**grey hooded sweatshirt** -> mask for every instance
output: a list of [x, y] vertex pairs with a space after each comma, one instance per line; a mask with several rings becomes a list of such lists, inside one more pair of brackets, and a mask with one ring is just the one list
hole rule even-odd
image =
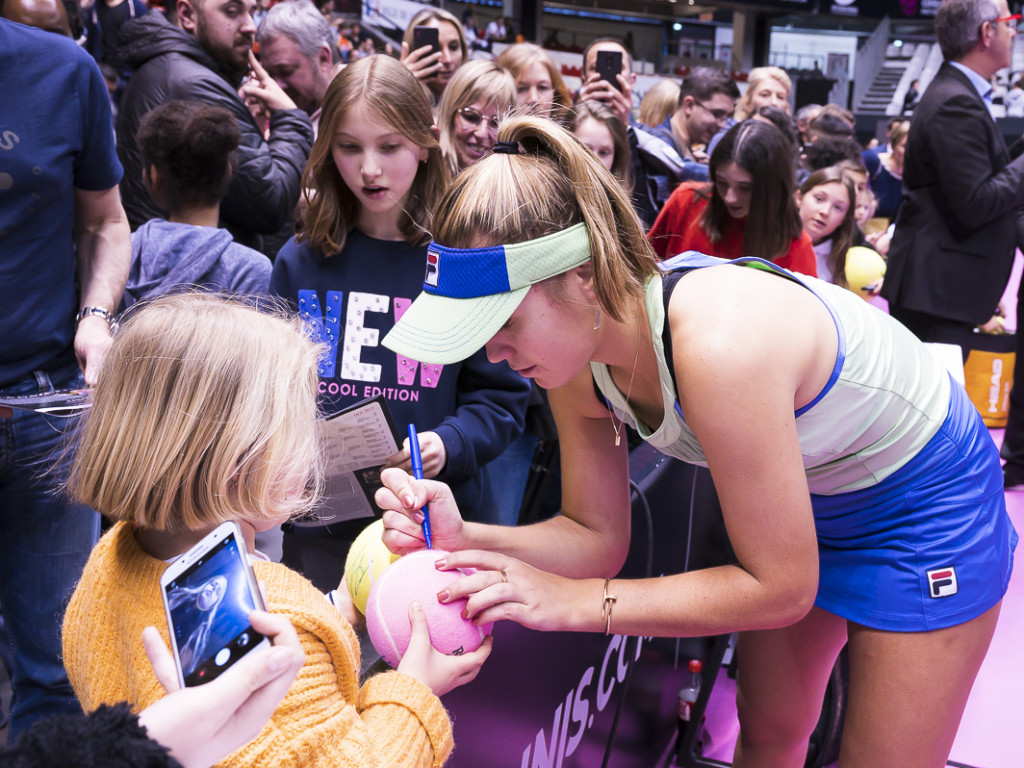
[[268, 293], [271, 268], [271, 261], [260, 252], [236, 243], [229, 232], [224, 229], [169, 222], [159, 218], [148, 221], [132, 234], [133, 257], [123, 302], [124, 309], [144, 298], [152, 298], [171, 289], [197, 286], [210, 290], [244, 295]]

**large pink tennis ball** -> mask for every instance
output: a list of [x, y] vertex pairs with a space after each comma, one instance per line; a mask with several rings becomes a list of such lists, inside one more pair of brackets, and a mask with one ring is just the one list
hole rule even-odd
[[454, 581], [474, 572], [471, 568], [440, 571], [435, 568], [435, 562], [449, 553], [437, 549], [418, 551], [404, 556], [388, 567], [373, 584], [366, 607], [367, 630], [373, 646], [392, 667], [396, 667], [408, 648], [411, 632], [408, 610], [410, 603], [417, 601], [422, 605], [427, 619], [431, 643], [436, 650], [449, 655], [459, 655], [476, 650], [492, 628], [492, 623], [476, 626], [461, 616], [466, 604], [465, 599], [442, 604], [437, 601], [437, 593]]

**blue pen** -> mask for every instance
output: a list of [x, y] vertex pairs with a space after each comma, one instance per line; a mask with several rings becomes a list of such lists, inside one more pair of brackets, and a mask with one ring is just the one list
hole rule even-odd
[[[417, 432], [414, 423], [408, 424], [408, 434], [413, 472], [415, 479], [423, 479], [422, 457], [420, 451]], [[420, 509], [424, 516], [422, 527], [425, 541], [428, 549], [432, 549], [431, 533], [428, 508], [426, 505]]]

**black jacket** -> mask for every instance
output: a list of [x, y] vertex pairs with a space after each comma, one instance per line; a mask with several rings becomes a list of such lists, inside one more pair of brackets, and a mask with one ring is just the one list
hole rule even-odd
[[301, 175], [312, 146], [313, 132], [309, 118], [301, 109], [275, 111], [270, 120], [270, 141], [265, 141], [247, 107], [237, 94], [238, 85], [193, 37], [167, 21], [161, 12], [155, 10], [122, 26], [120, 59], [135, 71], [122, 98], [117, 123], [118, 155], [125, 169], [121, 187], [123, 203], [133, 230], [152, 218], [167, 214], [157, 208], [144, 188], [136, 135], [142, 116], [155, 107], [174, 99], [194, 100], [226, 108], [235, 115], [243, 138], [236, 154], [232, 183], [221, 205], [221, 225], [230, 230], [239, 243], [267, 252], [263, 236], [274, 235], [291, 226], [292, 214], [299, 198]]
[[908, 140], [903, 181], [903, 200], [896, 222], [882, 294], [894, 308], [904, 308], [970, 324], [982, 324], [991, 318], [1009, 279], [1017, 238], [1018, 206], [1024, 203], [1024, 157], [1011, 161], [1001, 135], [982, 98], [965, 75], [948, 63], [942, 66], [917, 105]]
[[169, 755], [167, 749], [149, 738], [145, 728], [141, 726], [126, 703], [111, 706], [103, 705], [88, 715], [68, 715], [43, 719], [22, 734], [14, 746], [8, 750], [0, 749], [0, 768], [106, 768], [181, 768], [180, 763]]

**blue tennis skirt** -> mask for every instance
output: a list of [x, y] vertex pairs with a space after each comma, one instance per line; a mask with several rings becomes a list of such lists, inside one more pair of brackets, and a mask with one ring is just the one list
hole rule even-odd
[[958, 625], [979, 616], [999, 602], [1008, 587], [1017, 535], [1006, 511], [1001, 469], [997, 449], [978, 413], [961, 386], [952, 381], [949, 414], [939, 431], [912, 460], [879, 484], [863, 490], [835, 495], [811, 495], [819, 544], [820, 570], [816, 606], [870, 628], [904, 632], [928, 631]]

